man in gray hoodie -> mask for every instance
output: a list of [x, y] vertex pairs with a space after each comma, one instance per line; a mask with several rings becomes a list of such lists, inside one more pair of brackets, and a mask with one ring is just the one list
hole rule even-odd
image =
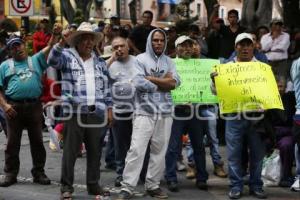
[[137, 185], [148, 143], [150, 142], [150, 158], [145, 183], [146, 192], [153, 197], [160, 198], [169, 198], [159, 187], [161, 178], [163, 176], [165, 164], [165, 155], [169, 140], [171, 130], [172, 120], [171, 114], [173, 105], [170, 91], [174, 89], [180, 84], [180, 80], [175, 68], [175, 65], [171, 59], [164, 54], [167, 45], [166, 34], [160, 29], [155, 29], [148, 36], [146, 48], [146, 52], [136, 57], [136, 65], [139, 71], [133, 80], [133, 82], [136, 88], [135, 107], [133, 123], [133, 131], [130, 149], [127, 154], [125, 167], [123, 173], [122, 189], [119, 195], [118, 200], [129, 199], [133, 196], [134, 187]]

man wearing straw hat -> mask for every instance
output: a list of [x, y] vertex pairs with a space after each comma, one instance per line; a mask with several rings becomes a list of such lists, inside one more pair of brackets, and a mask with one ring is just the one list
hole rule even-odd
[[[91, 23], [83, 22], [74, 33], [70, 34], [64, 31], [62, 38], [59, 43], [54, 46], [50, 53], [48, 60], [49, 65], [57, 69], [61, 69], [62, 73], [62, 90], [63, 112], [66, 119], [64, 123], [64, 145], [62, 163], [61, 186], [61, 199], [72, 199], [74, 174], [74, 167], [78, 151], [82, 142], [84, 142], [87, 152], [87, 171], [86, 180], [88, 193], [91, 195], [99, 195], [104, 193], [103, 189], [99, 186], [100, 172], [100, 162], [102, 145], [106, 130], [106, 126], [111, 123], [112, 116], [111, 109], [111, 98], [110, 89], [108, 85], [108, 74], [105, 61], [96, 55], [93, 48], [103, 37], [102, 33], [93, 32]], [[71, 46], [67, 49], [63, 49], [66, 42]]]

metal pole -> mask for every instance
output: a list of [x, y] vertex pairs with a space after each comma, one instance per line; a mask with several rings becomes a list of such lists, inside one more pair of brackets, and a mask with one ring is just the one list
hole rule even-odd
[[30, 28], [29, 17], [27, 16], [22, 16], [21, 19], [21, 26], [25, 28], [26, 32], [29, 33], [30, 32]]
[[117, 9], [116, 12], [118, 13], [116, 13], [120, 18], [120, 8], [121, 4], [120, 6], [120, 0], [116, 0], [116, 5], [117, 3], [116, 8]]
[[63, 24], [63, 13], [62, 0], [60, 0], [60, 9], [61, 21], [62, 26]]

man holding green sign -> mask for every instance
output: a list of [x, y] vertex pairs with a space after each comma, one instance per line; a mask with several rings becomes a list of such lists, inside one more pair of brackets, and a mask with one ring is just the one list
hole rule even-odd
[[[176, 163], [178, 156], [180, 153], [181, 135], [188, 132], [194, 152], [193, 157], [197, 173], [196, 174], [196, 186], [202, 190], [207, 190], [207, 184], [208, 174], [206, 170], [205, 149], [203, 142], [203, 135], [208, 132], [208, 122], [214, 122], [214, 126], [210, 126], [213, 128], [214, 135], [216, 135], [216, 119], [213, 112], [209, 109], [214, 109], [214, 106], [201, 105], [198, 103], [216, 103], [217, 101], [216, 97], [212, 95], [209, 88], [210, 82], [209, 74], [213, 65], [211, 63], [218, 64], [216, 61], [210, 61], [210, 66], [206, 67], [207, 62], [198, 61], [201, 59], [191, 59], [193, 52], [193, 40], [187, 36], [181, 36], [175, 41], [176, 51], [178, 57], [175, 61], [177, 70], [181, 77], [185, 85], [176, 89], [172, 96], [176, 104], [182, 104], [175, 107], [175, 112], [169, 144], [166, 156], [166, 172], [165, 177], [170, 191], [175, 192], [179, 191], [176, 173]], [[220, 167], [225, 175], [222, 165], [221, 158], [218, 151], [218, 142], [217, 140], [215, 154], [217, 154], [214, 164], [217, 166], [221, 165]]]

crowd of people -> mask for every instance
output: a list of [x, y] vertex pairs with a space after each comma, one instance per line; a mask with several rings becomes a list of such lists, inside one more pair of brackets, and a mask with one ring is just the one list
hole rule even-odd
[[[282, 20], [272, 20], [269, 26], [262, 26], [255, 30], [247, 30], [239, 24], [238, 12], [232, 9], [228, 13], [228, 21], [229, 25], [225, 25], [223, 19], [216, 17], [218, 6], [216, 6], [207, 28], [201, 28], [196, 24], [189, 25], [188, 32], [182, 33], [173, 26], [162, 28], [152, 26], [153, 14], [150, 10], [142, 13], [142, 24], [132, 27], [128, 24], [122, 25], [118, 16], [112, 16], [109, 24], [101, 21], [96, 25], [86, 21], [79, 24], [71, 24], [64, 28], [58, 22], [50, 29], [48, 20], [42, 20], [33, 36], [33, 56], [28, 55], [27, 41], [28, 37], [23, 30], [20, 35], [11, 34], [1, 31], [0, 40], [1, 55], [0, 78], [0, 88], [1, 124], [7, 137], [7, 143], [5, 151], [4, 178], [0, 182], [0, 187], [7, 187], [16, 183], [20, 165], [19, 155], [23, 130], [27, 129], [29, 138], [33, 166], [31, 171], [34, 182], [44, 185], [52, 184], [45, 172], [46, 152], [42, 138], [43, 120], [43, 105], [58, 107], [55, 120], [51, 126], [58, 125], [63, 139], [63, 148], [61, 178], [61, 199], [72, 199], [75, 161], [86, 150], [87, 169], [86, 180], [88, 195], [109, 195], [109, 191], [100, 186], [100, 162], [104, 144], [106, 148], [105, 155], [106, 167], [116, 170], [115, 186], [122, 188], [116, 199], [122, 200], [131, 199], [134, 195], [134, 191], [140, 179], [145, 185], [145, 190], [150, 196], [161, 199], [169, 198], [159, 184], [164, 176], [169, 192], [178, 192], [180, 188], [177, 178], [177, 171], [187, 169], [187, 178], [195, 178], [195, 187], [201, 190], [208, 190], [207, 181], [209, 177], [206, 167], [205, 140], [210, 149], [215, 175], [221, 178], [229, 178], [230, 182], [229, 199], [238, 199], [242, 197], [245, 181], [249, 186], [249, 194], [261, 200], [268, 197], [263, 189], [262, 172], [263, 158], [276, 148], [280, 150], [281, 166], [281, 175], [279, 186], [288, 187], [300, 193], [300, 87], [300, 30], [288, 33]], [[228, 174], [224, 171], [224, 158], [220, 156], [217, 124], [222, 122], [218, 119], [218, 104], [195, 104], [173, 105], [171, 92], [182, 83], [177, 72], [174, 58], [191, 59], [219, 59], [221, 63], [252, 62], [263, 62], [271, 65], [285, 110], [269, 110], [245, 113], [253, 117], [263, 115], [261, 119], [253, 121], [236, 113], [227, 114], [230, 119], [225, 120], [225, 137], [227, 152]], [[57, 71], [57, 80], [48, 80], [45, 73], [51, 67]], [[211, 75], [211, 90], [216, 96], [215, 77], [220, 76], [214, 71]], [[188, 163], [184, 164], [183, 145], [188, 151], [187, 156]], [[51, 149], [56, 150], [61, 147], [50, 145]], [[296, 174], [291, 170], [296, 162]], [[105, 145], [106, 135], [108, 139]]]

